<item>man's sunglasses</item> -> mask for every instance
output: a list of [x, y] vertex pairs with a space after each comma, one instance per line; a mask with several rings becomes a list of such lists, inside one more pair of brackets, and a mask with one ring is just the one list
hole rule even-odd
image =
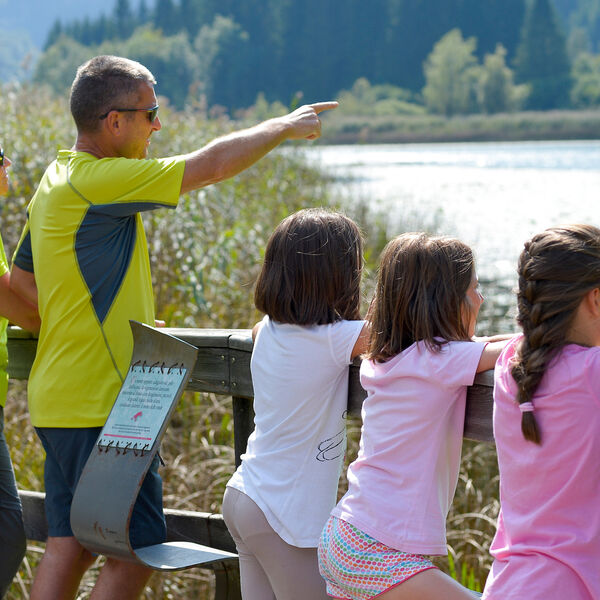
[[158, 103], [154, 107], [146, 109], [142, 108], [115, 108], [111, 109], [98, 118], [101, 120], [105, 119], [110, 113], [114, 111], [119, 112], [145, 112], [148, 114], [149, 122], [152, 123], [155, 121], [159, 107]]
[[4, 152], [2, 147], [0, 147], [0, 167], [4, 167]]

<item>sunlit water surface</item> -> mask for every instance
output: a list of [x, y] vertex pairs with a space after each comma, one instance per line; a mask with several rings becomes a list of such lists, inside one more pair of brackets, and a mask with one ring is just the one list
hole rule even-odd
[[411, 228], [434, 226], [439, 232], [457, 236], [473, 247], [478, 259], [478, 270], [484, 278], [499, 280], [514, 280], [515, 263], [524, 241], [533, 234], [548, 227], [564, 223], [585, 222], [600, 226], [600, 141], [569, 141], [565, 142], [540, 142], [327, 146], [313, 147], [308, 155], [337, 178], [336, 188], [341, 194], [366, 198], [373, 208], [382, 210], [389, 215], [389, 235]]

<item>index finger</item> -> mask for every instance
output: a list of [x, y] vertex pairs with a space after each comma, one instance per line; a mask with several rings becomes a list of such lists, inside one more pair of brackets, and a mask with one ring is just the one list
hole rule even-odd
[[336, 101], [332, 101], [328, 102], [321, 102], [308, 105], [318, 114], [323, 111], [333, 109], [338, 107], [339, 103]]

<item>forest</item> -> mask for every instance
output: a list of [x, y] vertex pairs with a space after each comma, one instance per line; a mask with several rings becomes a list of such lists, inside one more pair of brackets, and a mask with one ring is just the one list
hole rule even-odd
[[600, 103], [600, 60], [596, 54], [600, 32], [600, 6], [593, 0], [581, 0], [576, 10], [567, 0], [340, 0], [244, 0], [142, 0], [138, 5], [129, 0], [117, 0], [112, 12], [93, 19], [55, 22], [34, 72], [34, 81], [49, 84], [56, 92], [65, 93], [77, 65], [97, 53], [118, 53], [139, 60], [151, 69], [159, 83], [159, 91], [178, 110], [185, 106], [218, 107], [230, 113], [254, 105], [259, 97], [288, 107], [300, 101], [337, 97], [343, 90], [350, 91], [359, 79], [379, 88], [380, 99], [388, 100], [389, 112], [415, 112], [415, 107], [423, 107], [430, 113], [444, 115], [594, 107]]

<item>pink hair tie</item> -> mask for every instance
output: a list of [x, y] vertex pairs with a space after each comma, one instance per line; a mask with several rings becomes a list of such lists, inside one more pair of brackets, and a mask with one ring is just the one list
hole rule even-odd
[[534, 406], [532, 402], [525, 402], [520, 404], [519, 403], [519, 408], [522, 413], [527, 412], [533, 412], [534, 410]]

